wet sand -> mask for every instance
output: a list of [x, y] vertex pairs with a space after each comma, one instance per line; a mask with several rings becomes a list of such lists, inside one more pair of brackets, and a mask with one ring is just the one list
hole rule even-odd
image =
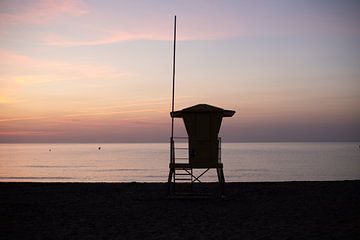
[[[359, 239], [360, 233], [360, 181], [338, 181], [336, 182], [293, 182], [271, 183], [227, 183], [226, 188], [226, 198], [208, 197], [182, 198], [167, 198], [166, 193], [166, 184], [160, 183], [48, 183], [0, 183], [0, 193], [1, 239]], [[213, 190], [217, 187], [210, 184], [205, 186]]]

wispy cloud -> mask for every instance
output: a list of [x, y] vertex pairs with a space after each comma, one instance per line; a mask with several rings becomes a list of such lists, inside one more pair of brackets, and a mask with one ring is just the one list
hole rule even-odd
[[[95, 112], [82, 113], [74, 114], [70, 114], [65, 117], [83, 117], [90, 116], [109, 115], [124, 114], [139, 113], [143, 113], [147, 112], [148, 113], [155, 112], [159, 112], [159, 109], [155, 108], [149, 108], [145, 109], [139, 109], [131, 110], [129, 109], [125, 110], [113, 111]], [[163, 110], [162, 112], [164, 112]]]
[[43, 136], [51, 135], [51, 133], [45, 131], [41, 131], [25, 130], [27, 131], [19, 130], [15, 130], [13, 131], [0, 131], [0, 136], [34, 136], [45, 135]]
[[16, 69], [16, 73], [0, 73], [0, 82], [9, 81], [14, 84], [28, 84], [48, 82], [54, 81], [92, 79], [120, 79], [126, 77], [136, 76], [137, 74], [133, 72], [117, 70], [110, 66], [98, 64], [93, 64], [71, 63], [52, 60], [47, 60], [39, 59], [28, 56], [15, 53], [8, 51], [0, 50], [0, 60], [7, 69]]
[[83, 1], [79, 0], [38, 0], [34, 1], [19, 1], [16, 5], [16, 2], [9, 1], [5, 1], [0, 4], [3, 8], [11, 11], [3, 11], [0, 15], [0, 26], [6, 26], [20, 24], [44, 24], [48, 23], [53, 20], [62, 16], [79, 16], [84, 14], [89, 11], [87, 7]]
[[124, 32], [118, 31], [120, 32], [108, 32], [106, 33], [100, 32], [96, 35], [104, 35], [99, 38], [90, 39], [82, 40], [77, 39], [73, 39], [56, 34], [52, 33], [47, 35], [44, 39], [44, 43], [47, 45], [58, 46], [85, 46], [104, 45], [111, 44], [119, 42], [133, 41], [138, 40], [156, 40], [165, 41], [170, 40], [170, 36], [165, 35], [147, 34], [136, 33]]
[[26, 101], [25, 99], [14, 99], [7, 96], [6, 96], [0, 92], [0, 105], [3, 104], [11, 104], [23, 102], [27, 102]]
[[6, 118], [2, 118], [2, 120], [0, 116], [0, 122], [8, 122], [19, 121], [23, 121], [36, 120], [45, 119], [49, 117], [18, 117]]
[[17, 54], [8, 50], [0, 49], [0, 60], [5, 64], [14, 63], [19, 62], [25, 64], [33, 64], [37, 62], [31, 57], [19, 54]]

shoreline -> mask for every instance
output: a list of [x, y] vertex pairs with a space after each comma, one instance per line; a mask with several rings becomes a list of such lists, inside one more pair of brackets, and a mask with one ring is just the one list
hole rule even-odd
[[[256, 182], [226, 183], [226, 198], [192, 198], [173, 199], [166, 197], [167, 183], [115, 183], [11, 182], [0, 182], [0, 214], [5, 221], [0, 225], [3, 239], [162, 239], [318, 239], [352, 239], [356, 236], [360, 236], [360, 180], [343, 180], [345, 181]], [[212, 190], [216, 189], [216, 183], [205, 183], [205, 187]]]
[[[21, 181], [0, 181], [0, 185], [5, 184], [17, 184], [21, 183], [30, 184], [166, 184], [168, 183], [164, 181], [158, 182], [154, 182], [132, 181], [128, 182], [108, 181], [97, 181], [92, 182], [92, 181], [87, 182], [83, 181], [63, 181], [65, 182], [60, 181], [56, 182], [56, 181]], [[344, 182], [360, 182], [360, 179], [342, 179], [338, 180], [294, 180], [272, 181], [242, 181], [226, 182], [226, 184], [256, 184], [279, 183], [321, 183]], [[217, 182], [202, 182], [205, 184], [217, 184]]]

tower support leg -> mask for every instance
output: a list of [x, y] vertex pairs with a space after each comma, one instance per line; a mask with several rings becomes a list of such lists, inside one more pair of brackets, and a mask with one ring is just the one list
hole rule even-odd
[[169, 172], [168, 181], [168, 196], [171, 195], [172, 179], [174, 176], [174, 170], [175, 172], [174, 168], [170, 168]]
[[224, 186], [225, 184], [225, 179], [223, 171], [223, 168], [217, 168], [217, 174], [220, 187], [220, 190], [221, 196], [224, 196], [225, 192]]

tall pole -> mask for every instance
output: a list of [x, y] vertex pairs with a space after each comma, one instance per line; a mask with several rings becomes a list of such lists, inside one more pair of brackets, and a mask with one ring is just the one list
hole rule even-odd
[[[172, 112], [174, 112], [174, 107], [175, 101], [174, 103], [175, 93], [175, 65], [176, 47], [176, 14], [174, 17], [174, 29], [173, 46], [173, 62], [172, 83]], [[174, 118], [175, 117], [171, 116], [172, 117], [171, 132], [171, 140], [173, 140], [174, 130]]]
[[[173, 115], [171, 115], [172, 120], [171, 121], [171, 129], [170, 148], [170, 168], [168, 180], [168, 195], [170, 195], [172, 178], [174, 177], [174, 183], [175, 181], [175, 168], [171, 167], [171, 164], [175, 163], [174, 141], [173, 139], [174, 135], [174, 119]], [[175, 97], [175, 63], [176, 43], [176, 14], [174, 17], [174, 29], [173, 48], [173, 60], [172, 87], [172, 113], [174, 112], [174, 107], [175, 101], [174, 103]]]

